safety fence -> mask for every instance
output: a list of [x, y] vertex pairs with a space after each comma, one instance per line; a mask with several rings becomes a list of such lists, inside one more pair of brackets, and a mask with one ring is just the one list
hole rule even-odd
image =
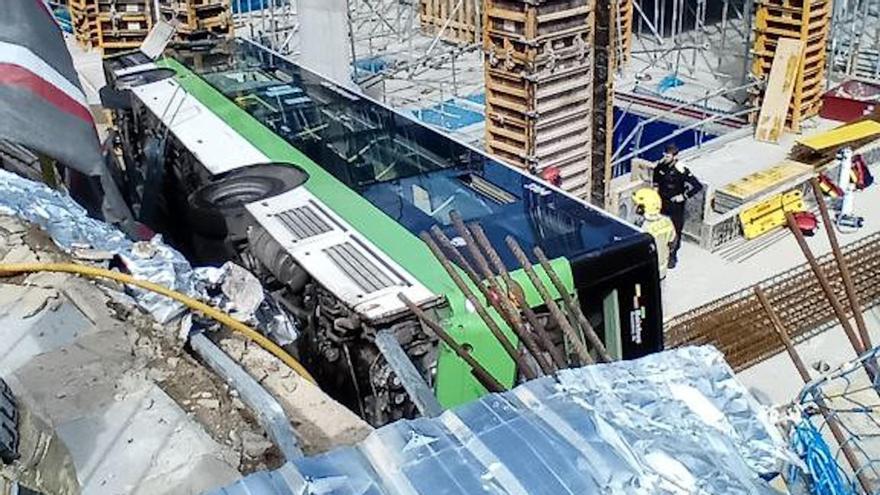
[[[670, 320], [665, 326], [666, 348], [673, 348], [682, 346], [711, 344], [723, 352], [730, 365], [738, 372], [785, 350], [753, 290], [749, 287], [694, 309]], [[836, 322], [834, 311], [808, 264], [804, 264], [758, 283], [796, 342], [806, 339]], [[842, 252], [851, 273], [858, 298], [863, 310], [880, 302], [880, 232], [842, 247]], [[828, 254], [817, 259], [835, 293], [849, 315], [852, 311], [847, 299], [843, 282], [832, 254]]]

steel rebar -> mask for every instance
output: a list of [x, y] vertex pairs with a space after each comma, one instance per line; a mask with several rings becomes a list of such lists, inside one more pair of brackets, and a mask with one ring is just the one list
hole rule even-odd
[[470, 366], [472, 374], [484, 388], [493, 393], [502, 392], [507, 389], [498, 380], [455, 341], [440, 325], [429, 318], [419, 307], [406, 297], [404, 293], [399, 293], [398, 297], [417, 317], [421, 321], [431, 329], [457, 356], [463, 360]]
[[846, 314], [844, 309], [830, 285], [824, 272], [819, 265], [805, 239], [793, 216], [790, 212], [786, 212], [785, 214], [789, 229], [792, 231], [801, 250], [812, 270], [832, 308], [841, 324], [857, 356], [859, 356], [865, 352], [865, 348], [853, 329]]
[[564, 303], [568, 310], [575, 318], [590, 344], [596, 351], [602, 362], [610, 362], [614, 360], [612, 356], [608, 353], [607, 349], [584, 314], [579, 304], [575, 302], [568, 292], [555, 270], [550, 263], [548, 258], [540, 247], [535, 247], [534, 252], [540, 264], [554, 286], [561, 296]]
[[824, 227], [832, 249], [833, 254], [839, 269], [846, 293], [853, 315], [864, 349], [869, 349], [873, 348], [871, 341], [861, 309], [849, 268], [844, 258], [822, 193], [817, 179], [814, 178], [810, 181], [816, 201], [818, 204]]
[[455, 284], [467, 299], [509, 356], [515, 363], [520, 372], [529, 380], [536, 378], [536, 374], [522, 357], [485, 308], [467, 284], [461, 277], [452, 264], [431, 237], [427, 233], [423, 233], [421, 237], [452, 279]]
[[[511, 304], [506, 295], [509, 290], [503, 291], [497, 282], [496, 276], [490, 267], [478, 244], [458, 213], [454, 211], [449, 213], [457, 232], [465, 241], [468, 250], [482, 272], [488, 288], [479, 280], [471, 279], [479, 288], [488, 301], [522, 342], [544, 374], [550, 374], [554, 372], [548, 366], [531, 336], [523, 326], [517, 310]], [[467, 264], [466, 259], [459, 251], [455, 250], [459, 258]], [[468, 264], [469, 269], [473, 272], [473, 268]], [[439, 231], [438, 227], [431, 231]]]
[[471, 280], [474, 285], [478, 287], [485, 298], [502, 317], [508, 325], [523, 342], [528, 350], [532, 355], [544, 374], [551, 374], [555, 370], [547, 367], [540, 350], [535, 343], [517, 315], [517, 311], [502, 294], [500, 288], [497, 284], [492, 284], [491, 288], [487, 288], [479, 278], [468, 261], [435, 224], [431, 231], [432, 235], [445, 249], [453, 254], [463, 270]]
[[[546, 334], [544, 327], [540, 323], [526, 301], [524, 295], [519, 292], [521, 289], [512, 278], [497, 252], [491, 244], [480, 226], [473, 223], [470, 228], [479, 245], [485, 252], [495, 268], [496, 272], [500, 275], [509, 293], [513, 292], [516, 298], [519, 307], [525, 316], [532, 330], [530, 333], [523, 325], [521, 318], [517, 322], [525, 336], [521, 338], [530, 351], [546, 375], [556, 372], [555, 355], [552, 360], [547, 358], [545, 354], [541, 352], [542, 348], [552, 356], [556, 352], [564, 365], [564, 358]], [[532, 331], [536, 334], [542, 345], [539, 347], [536, 341], [531, 336]], [[516, 308], [508, 308], [512, 313]], [[506, 302], [507, 297], [502, 296]]]
[[588, 350], [562, 312], [544, 284], [536, 273], [532, 264], [521, 247], [513, 237], [507, 235], [506, 243], [522, 266], [529, 279], [541, 295], [551, 314], [557, 322], [566, 337], [572, 344], [581, 364], [593, 364], [594, 360], [590, 355]]
[[[788, 332], [764, 292], [759, 286], [755, 286], [754, 291], [785, 349], [796, 368], [805, 385], [810, 383], [812, 379], [806, 365], [801, 358], [789, 336]], [[840, 446], [846, 459], [866, 493], [872, 493], [869, 482], [862, 471], [857, 457], [847, 442], [842, 429], [836, 418], [829, 414], [830, 410], [818, 391], [813, 396], [818, 407], [835, 439]]]

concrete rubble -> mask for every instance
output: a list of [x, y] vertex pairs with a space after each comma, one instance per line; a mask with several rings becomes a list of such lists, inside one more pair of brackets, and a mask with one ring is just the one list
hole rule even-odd
[[[251, 412], [232, 389], [189, 354], [178, 337], [181, 325], [177, 322], [161, 325], [139, 309], [118, 284], [46, 272], [0, 279], [0, 323], [7, 343], [0, 351], [0, 376], [8, 382], [21, 406], [55, 431], [58, 440], [66, 447], [83, 493], [195, 494], [223, 486], [253, 471], [276, 468], [284, 461]], [[279, 400], [297, 428], [304, 450], [313, 453], [356, 442], [371, 432], [369, 426], [264, 351], [233, 336], [223, 335], [222, 346]], [[0, 262], [71, 261], [41, 230], [8, 217], [0, 216]]]

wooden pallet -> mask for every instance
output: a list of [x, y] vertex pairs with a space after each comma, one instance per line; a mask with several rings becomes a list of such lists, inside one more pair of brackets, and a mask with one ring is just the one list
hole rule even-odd
[[97, 45], [106, 57], [118, 52], [137, 49], [148, 35], [152, 25], [152, 21], [148, 6], [145, 11], [129, 13], [100, 13], [97, 20], [98, 30], [98, 36]]
[[159, 4], [160, 14], [163, 19], [176, 25], [176, 39], [180, 41], [199, 39], [210, 36], [232, 36], [234, 28], [229, 0], [160, 0]]

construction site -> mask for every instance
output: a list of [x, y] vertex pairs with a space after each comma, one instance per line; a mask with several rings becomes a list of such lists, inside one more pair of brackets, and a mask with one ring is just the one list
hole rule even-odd
[[873, 177], [880, 173], [880, 0], [0, 0], [0, 494], [384, 495], [739, 494], [856, 495], [880, 493], [880, 191]]

